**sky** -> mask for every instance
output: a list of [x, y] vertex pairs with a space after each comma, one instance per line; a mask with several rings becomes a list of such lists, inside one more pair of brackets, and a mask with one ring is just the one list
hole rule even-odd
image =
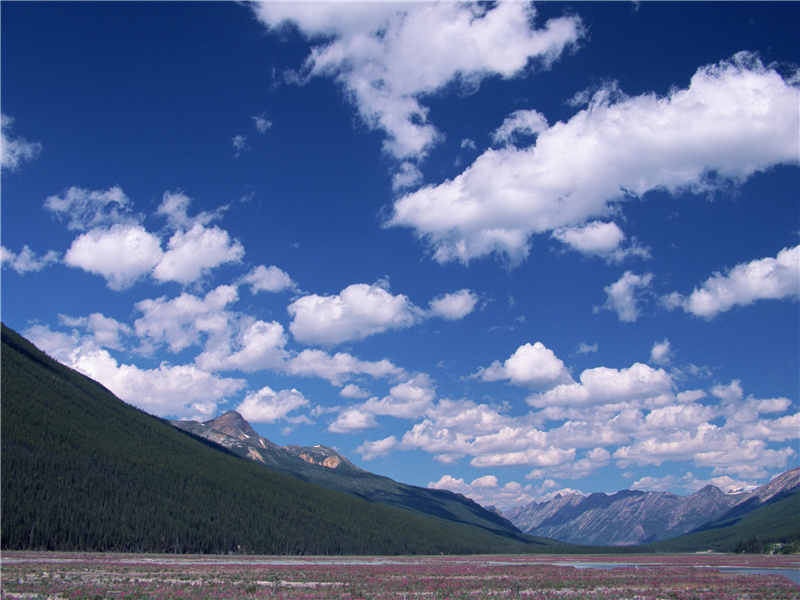
[[671, 3], [461, 3], [3, 2], [0, 6], [2, 145], [2, 320], [59, 361], [96, 379], [125, 401], [161, 418], [207, 420], [233, 409], [276, 444], [328, 445], [369, 471], [411, 484], [451, 490], [503, 509], [566, 494], [656, 489], [686, 496], [711, 483], [726, 491], [757, 485], [800, 463], [800, 176], [800, 3]]

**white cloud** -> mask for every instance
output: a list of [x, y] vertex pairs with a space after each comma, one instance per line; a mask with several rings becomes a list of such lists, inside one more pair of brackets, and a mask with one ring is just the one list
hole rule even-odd
[[11, 137], [11, 129], [14, 119], [8, 115], [2, 114], [0, 117], [0, 137], [1, 157], [0, 166], [4, 173], [13, 172], [20, 166], [22, 162], [33, 160], [41, 151], [42, 147], [40, 143], [35, 143], [29, 142], [20, 137], [14, 138]]
[[59, 320], [62, 324], [71, 327], [79, 327], [84, 329], [92, 335], [93, 342], [98, 346], [115, 349], [123, 349], [124, 345], [121, 339], [122, 336], [128, 336], [132, 333], [132, 329], [127, 325], [100, 313], [93, 313], [86, 317], [80, 317], [76, 318], [60, 315]]
[[398, 442], [395, 436], [390, 436], [381, 440], [371, 441], [367, 440], [358, 447], [356, 451], [365, 461], [370, 461], [380, 457], [386, 456], [396, 447]]
[[255, 294], [261, 291], [274, 292], [280, 292], [286, 290], [297, 290], [297, 284], [290, 277], [287, 273], [275, 266], [265, 267], [263, 264], [256, 267], [242, 279], [242, 283], [250, 285], [251, 292]]
[[377, 426], [373, 413], [355, 407], [351, 407], [341, 411], [335, 420], [330, 423], [327, 430], [334, 433], [353, 433]]
[[309, 295], [300, 298], [289, 305], [288, 312], [293, 318], [289, 328], [296, 339], [301, 342], [328, 345], [334, 345], [347, 341], [362, 339], [371, 335], [391, 329], [408, 327], [417, 322], [420, 317], [420, 312], [405, 295], [394, 296], [379, 285], [355, 284], [344, 289], [337, 295], [329, 296]]
[[200, 342], [201, 334], [226, 334], [231, 315], [226, 312], [228, 305], [238, 300], [238, 294], [235, 286], [227, 286], [223, 285], [211, 290], [202, 298], [186, 293], [170, 300], [164, 297], [140, 301], [134, 306], [143, 315], [134, 322], [135, 333], [142, 339], [145, 350], [164, 343], [168, 345], [170, 351], [176, 353]]
[[538, 133], [535, 144], [522, 150], [512, 147], [488, 150], [458, 177], [435, 186], [428, 186], [399, 198], [386, 225], [411, 227], [430, 248], [437, 262], [462, 261], [497, 253], [516, 264], [527, 257], [530, 235], [581, 225], [613, 213], [616, 203], [658, 189], [674, 192], [685, 190], [701, 191], [743, 180], [774, 165], [798, 162], [800, 119], [797, 109], [800, 95], [794, 76], [785, 81], [776, 70], [766, 67], [751, 54], [741, 52], [728, 61], [698, 69], [687, 89], [676, 89], [663, 99], [651, 94], [631, 97], [599, 92], [585, 110]]
[[590, 344], [584, 342], [580, 342], [577, 352], [578, 354], [582, 354], [597, 353], [598, 351], [598, 343]]
[[650, 362], [659, 365], [666, 365], [671, 362], [672, 352], [669, 340], [665, 339], [664, 341], [654, 343], [651, 349]]
[[25, 336], [43, 350], [64, 364], [94, 379], [109, 389], [119, 398], [150, 413], [165, 417], [192, 418], [207, 420], [216, 414], [218, 404], [245, 386], [245, 380], [218, 377], [203, 371], [192, 365], [171, 365], [165, 362], [153, 369], [142, 369], [130, 364], [121, 364], [106, 350], [98, 348], [94, 341], [52, 332], [47, 328], [41, 326], [29, 329]]
[[572, 17], [549, 20], [542, 29], [531, 29], [536, 10], [529, 3], [501, 3], [492, 7], [470, 3], [408, 3], [400, 6], [387, 3], [363, 3], [347, 6], [347, 11], [335, 3], [258, 3], [254, 7], [258, 19], [269, 28], [278, 28], [290, 21], [312, 40], [324, 36], [325, 42], [314, 47], [305, 64], [306, 77], [329, 76], [338, 81], [355, 104], [362, 118], [369, 127], [382, 130], [388, 135], [383, 149], [397, 159], [420, 158], [442, 137], [427, 118], [428, 109], [420, 103], [424, 96], [437, 92], [450, 83], [458, 83], [463, 90], [473, 91], [486, 76], [498, 75], [508, 78], [526, 72], [534, 58], [546, 67], [581, 36], [580, 20]]
[[435, 396], [435, 391], [429, 375], [418, 373], [407, 381], [401, 383], [391, 388], [389, 395], [381, 399], [371, 398], [358, 409], [377, 415], [386, 415], [398, 418], [411, 419], [416, 419], [432, 407]]
[[654, 277], [652, 273], [637, 275], [627, 270], [617, 282], [603, 288], [607, 295], [607, 301], [603, 306], [597, 308], [612, 310], [616, 312], [620, 321], [627, 322], [635, 322], [640, 316], [639, 302], [643, 292], [648, 292]]
[[288, 354], [284, 349], [287, 337], [282, 326], [276, 322], [266, 322], [244, 317], [237, 322], [238, 332], [233, 340], [229, 330], [210, 339], [203, 353], [196, 357], [195, 362], [201, 368], [208, 371], [233, 370], [252, 372], [267, 369], [279, 371], [283, 370]]
[[583, 226], [577, 227], [567, 227], [556, 229], [553, 233], [553, 237], [582, 253], [607, 256], [616, 250], [625, 239], [625, 235], [619, 227], [613, 222], [606, 222], [594, 221]]
[[401, 189], [414, 187], [418, 185], [422, 182], [423, 176], [421, 171], [415, 164], [408, 161], [404, 161], [399, 166], [393, 175], [392, 180], [392, 187], [395, 192]]
[[244, 152], [249, 149], [247, 142], [247, 137], [243, 135], [237, 135], [232, 138], [232, 143], [235, 150], [234, 156], [237, 157], [241, 155]]
[[475, 376], [485, 381], [492, 381], [507, 380], [516, 385], [537, 388], [548, 388], [561, 384], [572, 382], [572, 378], [562, 360], [540, 342], [531, 345], [529, 342], [521, 346], [502, 364], [498, 361], [494, 361], [490, 367], [479, 369]]
[[707, 280], [687, 298], [675, 292], [663, 299], [668, 308], [681, 307], [685, 312], [709, 319], [736, 306], [745, 306], [764, 299], [782, 299], [797, 300], [800, 296], [800, 246], [782, 249], [775, 258], [768, 257], [737, 265], [727, 273], [717, 273]]
[[662, 369], [656, 369], [641, 363], [635, 363], [630, 367], [619, 370], [605, 367], [599, 367], [585, 370], [581, 373], [580, 382], [562, 384], [551, 390], [529, 397], [528, 402], [533, 406], [541, 408], [552, 406], [582, 406], [623, 403], [633, 401], [640, 403], [672, 393], [673, 383], [671, 376]]
[[[464, 495], [485, 507], [492, 506], [504, 510], [517, 506], [526, 505], [537, 499], [533, 496], [540, 490], [536, 490], [530, 485], [522, 485], [515, 481], [511, 481], [501, 486], [496, 476], [492, 475], [486, 475], [475, 479], [467, 484], [463, 478], [456, 478], [450, 475], [444, 475], [437, 481], [428, 483], [429, 488], [434, 489], [447, 490]], [[551, 481], [543, 483], [542, 488], [555, 483]]]
[[162, 201], [155, 214], [167, 218], [169, 226], [176, 230], [181, 229], [190, 229], [198, 224], [202, 225], [206, 225], [218, 217], [227, 208], [224, 206], [213, 212], [208, 212], [204, 211], [193, 217], [188, 216], [188, 208], [193, 200], [180, 190], [175, 192], [166, 192], [163, 194]]
[[405, 371], [385, 359], [377, 361], [363, 361], [347, 353], [339, 352], [332, 356], [324, 351], [316, 349], [306, 349], [288, 360], [285, 369], [289, 374], [307, 377], [317, 377], [327, 380], [333, 385], [339, 386], [355, 376], [366, 375], [376, 378], [395, 378], [404, 375]]
[[8, 267], [12, 269], [21, 275], [28, 272], [36, 272], [40, 271], [49, 265], [59, 261], [59, 254], [54, 251], [49, 251], [41, 258], [37, 257], [36, 253], [25, 244], [19, 254], [15, 254], [4, 246], [0, 246], [0, 259], [3, 268]]
[[127, 224], [116, 224], [107, 229], [92, 229], [75, 239], [65, 255], [64, 262], [70, 266], [77, 267], [89, 272], [100, 275], [106, 279], [108, 287], [113, 290], [120, 290], [130, 287], [136, 280], [152, 271], [162, 258], [163, 254], [158, 236], [148, 233], [141, 225]]
[[75, 187], [71, 187], [61, 196], [50, 196], [45, 200], [44, 207], [55, 214], [60, 218], [69, 217], [68, 229], [84, 231], [90, 229], [104, 228], [115, 224], [132, 223], [135, 219], [132, 214], [132, 203], [119, 186], [114, 186], [105, 191], [91, 190]]
[[197, 222], [189, 231], [177, 231], [169, 240], [167, 250], [153, 271], [153, 277], [162, 282], [175, 281], [184, 285], [195, 281], [212, 269], [228, 262], [239, 262], [244, 254], [244, 249], [240, 242], [230, 240], [228, 233], [218, 227], [208, 228]]
[[272, 121], [267, 118], [265, 113], [260, 114], [252, 117], [255, 126], [257, 131], [262, 134], [266, 133], [273, 125]]
[[344, 398], [355, 399], [361, 399], [368, 398], [370, 394], [359, 386], [355, 384], [350, 383], [345, 385], [340, 391], [340, 396]]
[[505, 119], [503, 123], [492, 135], [492, 139], [495, 144], [508, 144], [513, 143], [515, 135], [535, 135], [547, 129], [548, 125], [546, 118], [540, 113], [534, 110], [518, 110]]
[[584, 255], [603, 257], [607, 262], [619, 263], [630, 257], [637, 257], [643, 259], [650, 259], [650, 250], [640, 245], [634, 240], [627, 247], [622, 245], [627, 237], [616, 224], [612, 222], [593, 221], [582, 226], [557, 228], [551, 236]]
[[266, 385], [256, 392], [248, 393], [243, 401], [236, 407], [236, 411], [240, 413], [247, 421], [259, 423], [274, 423], [281, 420], [297, 421], [297, 417], [290, 417], [289, 413], [309, 406], [309, 402], [297, 389], [275, 391]]
[[440, 296], [431, 301], [429, 311], [431, 315], [441, 317], [448, 320], [458, 320], [470, 314], [474, 309], [478, 301], [478, 296], [468, 289], [463, 289], [456, 292]]

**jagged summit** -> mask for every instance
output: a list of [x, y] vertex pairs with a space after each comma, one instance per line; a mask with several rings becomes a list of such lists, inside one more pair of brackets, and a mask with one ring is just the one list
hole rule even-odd
[[598, 545], [629, 545], [646, 543], [675, 537], [703, 528], [709, 523], [741, 517], [751, 511], [796, 491], [800, 485], [800, 467], [785, 472], [766, 484], [751, 492], [725, 493], [716, 486], [708, 485], [688, 496], [682, 497], [666, 492], [623, 490], [612, 494], [596, 493], [586, 496], [576, 493], [555, 496], [552, 500], [540, 503], [535, 502], [509, 510], [504, 515], [521, 530], [529, 534], [543, 536], [571, 543]]
[[241, 414], [234, 410], [230, 410], [222, 415], [202, 423], [206, 426], [242, 441], [250, 439], [257, 439], [259, 436], [249, 423]]

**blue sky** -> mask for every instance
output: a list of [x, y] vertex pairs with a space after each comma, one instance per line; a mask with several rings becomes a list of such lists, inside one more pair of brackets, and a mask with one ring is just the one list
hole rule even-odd
[[776, 3], [266, 3], [2, 3], [2, 319], [57, 359], [97, 379], [126, 401], [160, 417], [206, 419], [238, 409], [262, 435], [279, 444], [328, 444], [368, 470], [412, 484], [448, 488], [504, 509], [566, 491], [668, 490], [684, 496], [711, 482], [726, 490], [759, 484], [798, 463], [798, 380], [800, 268], [798, 2]]

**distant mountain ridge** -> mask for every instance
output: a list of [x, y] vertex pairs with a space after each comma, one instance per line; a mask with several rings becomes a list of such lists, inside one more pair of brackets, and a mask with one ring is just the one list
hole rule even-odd
[[347, 493], [370, 502], [408, 510], [482, 528], [493, 533], [516, 539], [524, 539], [518, 528], [500, 514], [486, 509], [470, 499], [454, 492], [419, 487], [397, 482], [387, 477], [374, 474], [358, 467], [336, 451], [323, 445], [304, 447], [294, 445], [280, 446], [259, 435], [239, 413], [233, 410], [208, 421], [169, 421], [177, 428], [219, 445], [233, 453], [263, 465], [270, 469], [329, 489]]
[[522, 531], [531, 535], [542, 536], [574, 544], [620, 546], [644, 544], [673, 538], [708, 527], [717, 522], [728, 523], [758, 508], [776, 501], [800, 490], [800, 468], [794, 468], [753, 491], [727, 494], [711, 484], [689, 496], [683, 497], [665, 492], [649, 492], [625, 490], [612, 494], [596, 493], [586, 496], [579, 494], [558, 495], [550, 501], [539, 503], [535, 502], [506, 511], [504, 515]]

